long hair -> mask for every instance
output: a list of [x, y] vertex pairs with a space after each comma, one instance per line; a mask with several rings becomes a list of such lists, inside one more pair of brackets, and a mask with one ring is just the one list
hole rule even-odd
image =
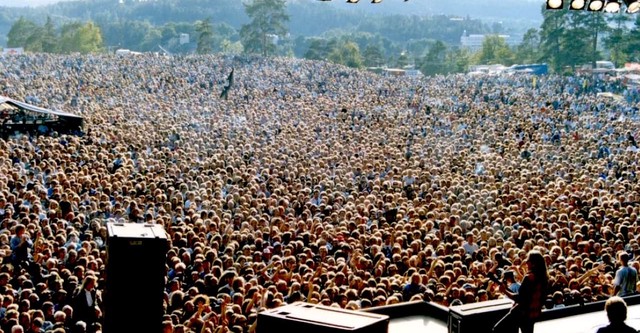
[[531, 273], [533, 273], [536, 280], [542, 282], [545, 287], [548, 281], [547, 267], [546, 262], [544, 258], [540, 252], [536, 250], [532, 250], [528, 252], [527, 261], [531, 263]]

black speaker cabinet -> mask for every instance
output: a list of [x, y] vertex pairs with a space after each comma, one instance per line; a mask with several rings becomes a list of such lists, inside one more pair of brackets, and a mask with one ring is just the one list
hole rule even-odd
[[507, 314], [514, 303], [509, 299], [499, 299], [495, 300], [450, 307], [449, 316], [449, 333], [468, 333], [491, 332], [493, 327], [503, 316]]
[[104, 333], [162, 332], [163, 302], [166, 271], [165, 266], [168, 243], [165, 231], [161, 225], [153, 224], [119, 223], [108, 223], [107, 255], [104, 303]]
[[301, 302], [296, 302], [289, 305], [261, 312], [258, 314], [257, 333], [344, 333], [348, 332], [357, 333], [388, 333], [389, 316], [364, 312], [354, 311]]

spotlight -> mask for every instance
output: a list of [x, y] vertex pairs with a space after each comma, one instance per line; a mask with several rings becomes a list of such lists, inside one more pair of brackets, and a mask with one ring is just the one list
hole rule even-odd
[[625, 2], [627, 6], [627, 12], [630, 13], [636, 13], [640, 12], [640, 0], [625, 0]]
[[604, 11], [608, 13], [617, 13], [620, 11], [621, 5], [619, 1], [617, 0], [607, 0], [606, 5], [605, 3]]
[[359, 0], [346, 0], [347, 3], [351, 3], [354, 4], [359, 2]]
[[584, 9], [586, 4], [585, 0], [572, 0], [571, 2], [570, 9], [573, 10], [582, 10]]
[[547, 0], [547, 9], [562, 9], [563, 4], [563, 0]]
[[383, 1], [381, 0], [371, 0], [371, 3], [376, 4], [380, 3]]
[[590, 11], [601, 11], [604, 7], [604, 1], [602, 0], [591, 0], [589, 4], [588, 9]]

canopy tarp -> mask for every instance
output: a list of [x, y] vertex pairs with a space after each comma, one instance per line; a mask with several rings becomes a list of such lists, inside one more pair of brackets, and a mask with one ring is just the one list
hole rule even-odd
[[80, 116], [69, 113], [42, 108], [37, 106], [15, 100], [4, 96], [0, 96], [0, 104], [4, 104], [6, 103], [28, 111], [34, 112], [38, 113], [49, 114], [61, 117], [67, 117], [84, 119]]
[[23, 102], [4, 96], [0, 96], [0, 135], [6, 137], [15, 133], [27, 133], [44, 134], [56, 132], [61, 133], [81, 134], [84, 120], [84, 117], [61, 111], [48, 109]]

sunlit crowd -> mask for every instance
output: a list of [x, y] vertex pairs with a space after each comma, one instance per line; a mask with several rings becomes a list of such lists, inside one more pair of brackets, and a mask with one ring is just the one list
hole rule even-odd
[[[254, 332], [258, 312], [299, 301], [357, 310], [416, 300], [448, 306], [502, 298], [499, 280], [515, 291], [525, 272], [523, 261], [530, 249], [540, 250], [549, 268], [548, 309], [608, 299], [613, 293], [619, 252], [629, 253], [631, 267], [640, 268], [638, 154], [639, 89], [611, 76], [587, 77], [533, 76], [521, 73], [473, 76], [457, 75], [426, 77], [387, 76], [325, 63], [294, 59], [229, 56], [78, 56], [28, 55], [0, 58], [0, 95], [84, 117], [83, 133], [34, 135], [11, 133], [0, 141], [0, 328], [4, 332], [101, 332], [104, 315], [103, 302], [108, 222], [162, 224], [171, 243], [166, 259], [164, 332]], [[232, 80], [227, 97], [220, 94]]]

